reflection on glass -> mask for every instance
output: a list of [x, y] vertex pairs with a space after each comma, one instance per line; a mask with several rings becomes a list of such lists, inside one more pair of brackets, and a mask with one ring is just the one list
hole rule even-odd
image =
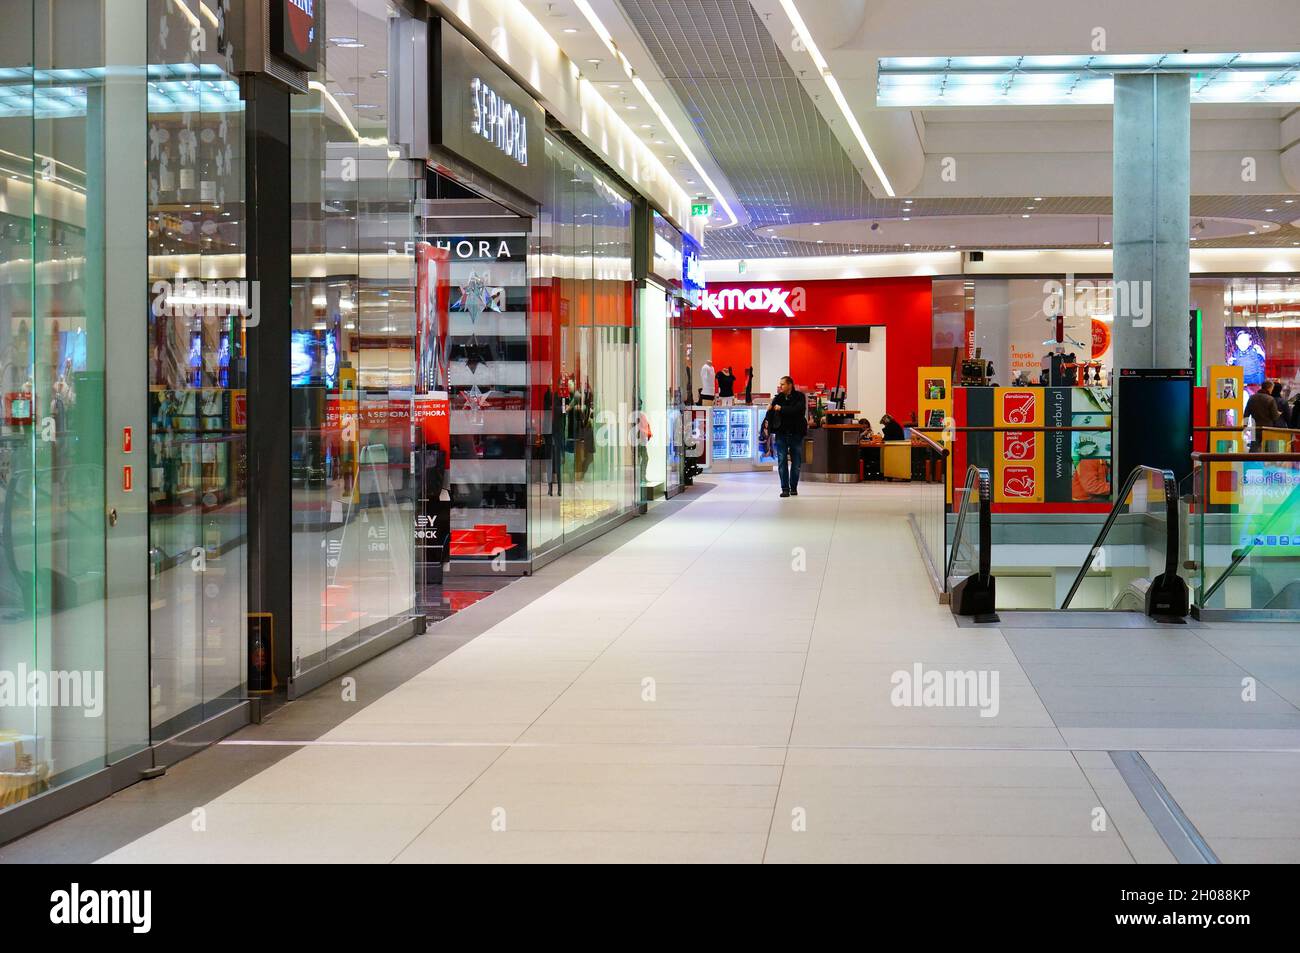
[[413, 608], [414, 588], [410, 535], [415, 492], [410, 466], [410, 414], [414, 369], [414, 302], [413, 215], [419, 168], [390, 151], [387, 142], [387, 58], [389, 21], [400, 9], [385, 0], [333, 0], [328, 4], [329, 32], [357, 38], [353, 45], [327, 45], [321, 70], [312, 75], [308, 93], [291, 97], [293, 257], [291, 368], [293, 547], [293, 672], [299, 675], [383, 631]]
[[629, 198], [557, 139], [546, 138], [547, 192], [534, 232], [538, 268], [533, 278], [532, 356], [534, 402], [531, 419], [536, 450], [546, 455], [545, 466], [534, 467], [530, 520], [534, 557], [629, 511], [637, 503], [636, 348], [632, 275], [632, 206]]
[[243, 104], [230, 65], [234, 40], [221, 30], [207, 51], [192, 49], [187, 11], [172, 3], [150, 0], [149, 11], [148, 204], [149, 280], [149, 467], [151, 651], [151, 710], [154, 739], [164, 739], [224, 710], [244, 696], [248, 670], [246, 627], [247, 526], [246, 367], [251, 337], [247, 331], [258, 298], [245, 279], [244, 250]]

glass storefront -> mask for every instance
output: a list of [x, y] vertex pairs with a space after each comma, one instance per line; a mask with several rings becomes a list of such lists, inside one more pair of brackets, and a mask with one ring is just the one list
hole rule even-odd
[[415, 206], [423, 164], [405, 160], [388, 143], [390, 21], [400, 15], [401, 7], [386, 0], [331, 0], [327, 9], [329, 35], [348, 40], [325, 45], [322, 68], [309, 76], [309, 92], [291, 97], [292, 294], [291, 367], [293, 437], [290, 449], [293, 517], [293, 673], [295, 677], [356, 646], [414, 610], [414, 584], [411, 543], [414, 487], [410, 465], [410, 412], [414, 372], [414, 267]]
[[[977, 349], [990, 364], [989, 381], [1005, 386], [1041, 384], [1051, 352], [1069, 354], [1080, 368], [1095, 364], [1101, 381], [1108, 384], [1113, 373], [1113, 324], [1116, 301], [1112, 280], [1103, 277], [1068, 280], [1065, 275], [1016, 278], [937, 279], [933, 282], [932, 363], [947, 366]], [[1300, 280], [1289, 276], [1192, 277], [1188, 323], [1189, 357], [1198, 372], [1197, 385], [1206, 384], [1202, 370], [1215, 364], [1248, 363], [1251, 370], [1244, 383], [1251, 392], [1266, 380], [1280, 382], [1288, 399], [1300, 394]]]
[[532, 312], [529, 316], [533, 407], [529, 411], [535, 451], [546, 460], [546, 478], [529, 486], [530, 551], [533, 559], [633, 510], [638, 502], [636, 395], [635, 293], [632, 272], [633, 229], [631, 196], [564, 143], [548, 135], [545, 145], [546, 175], [545, 201], [533, 232]]
[[[546, 120], [535, 103], [536, 149], [509, 210], [472, 188], [509, 179], [466, 158], [464, 182], [391, 143], [390, 77], [415, 8], [394, 0], [333, 0], [315, 5], [323, 17], [320, 67], [289, 100], [289, 182], [245, 182], [250, 126], [258, 122], [235, 43], [233, 0], [127, 0], [71, 5], [34, 0], [7, 5], [0, 52], [0, 810], [115, 763], [246, 702], [275, 651], [250, 637], [250, 573], [256, 576], [252, 446], [262, 425], [248, 399], [263, 383], [256, 364], [261, 309], [285, 306], [261, 298], [253, 260], [257, 187], [287, 189], [291, 208], [290, 248], [261, 249], [260, 256], [290, 255], [289, 362], [291, 437], [280, 458], [259, 465], [289, 471], [292, 536], [279, 556], [292, 562], [292, 614], [291, 678], [305, 674], [419, 612], [413, 551], [423, 440], [417, 409], [431, 390], [421, 378], [417, 261], [431, 249], [442, 255], [436, 306], [443, 314], [453, 539], [451, 556], [459, 565], [494, 558], [534, 566], [637, 511], [643, 482], [669, 494], [681, 485], [680, 409], [688, 389], [680, 296], [653, 285], [639, 302], [634, 280], [633, 194], [560, 133], [540, 135]], [[79, 693], [71, 707], [28, 696], [23, 678], [34, 672], [74, 675]]]
[[236, 77], [229, 70], [232, 40], [222, 31], [205, 51], [189, 41], [192, 26], [187, 8], [160, 0], [149, 0], [149, 61], [147, 221], [149, 282], [148, 399], [151, 722], [155, 739], [165, 738], [209, 718], [245, 697], [247, 558], [247, 361], [255, 296], [245, 280], [244, 106]]

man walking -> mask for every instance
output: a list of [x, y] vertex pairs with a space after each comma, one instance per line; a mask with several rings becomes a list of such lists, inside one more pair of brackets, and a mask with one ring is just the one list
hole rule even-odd
[[784, 375], [779, 382], [778, 393], [771, 402], [767, 415], [770, 432], [774, 434], [778, 473], [782, 487], [780, 496], [784, 498], [798, 494], [798, 484], [803, 454], [803, 445], [807, 430], [807, 404], [805, 395], [795, 389], [792, 378]]

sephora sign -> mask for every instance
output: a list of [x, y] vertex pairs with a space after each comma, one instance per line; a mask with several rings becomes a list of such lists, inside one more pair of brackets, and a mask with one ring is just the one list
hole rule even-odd
[[723, 320], [722, 311], [754, 311], [793, 318], [796, 312], [807, 310], [807, 297], [805, 288], [801, 286], [790, 288], [768, 287], [731, 288], [704, 292], [700, 307], [712, 314], [717, 320]]
[[476, 76], [470, 83], [472, 107], [470, 130], [491, 143], [522, 166], [528, 166], [528, 127], [527, 118], [507, 100]]

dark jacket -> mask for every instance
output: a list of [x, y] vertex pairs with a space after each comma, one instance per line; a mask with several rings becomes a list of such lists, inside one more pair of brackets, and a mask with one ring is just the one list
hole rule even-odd
[[1280, 414], [1276, 402], [1272, 396], [1260, 390], [1249, 398], [1246, 405], [1245, 412], [1246, 416], [1254, 419], [1257, 427], [1263, 426], [1270, 427], [1278, 426], [1280, 422]]
[[905, 439], [904, 427], [895, 420], [892, 419], [883, 425], [882, 434], [883, 439], [887, 441], [896, 441]]
[[769, 431], [777, 436], [791, 438], [801, 438], [807, 434], [807, 407], [806, 396], [801, 392], [795, 390], [788, 394], [779, 393], [772, 399], [776, 407], [768, 412]]
[[735, 375], [720, 370], [716, 375], [715, 379], [717, 388], [717, 396], [727, 398], [734, 398], [734, 387], [736, 379]]

